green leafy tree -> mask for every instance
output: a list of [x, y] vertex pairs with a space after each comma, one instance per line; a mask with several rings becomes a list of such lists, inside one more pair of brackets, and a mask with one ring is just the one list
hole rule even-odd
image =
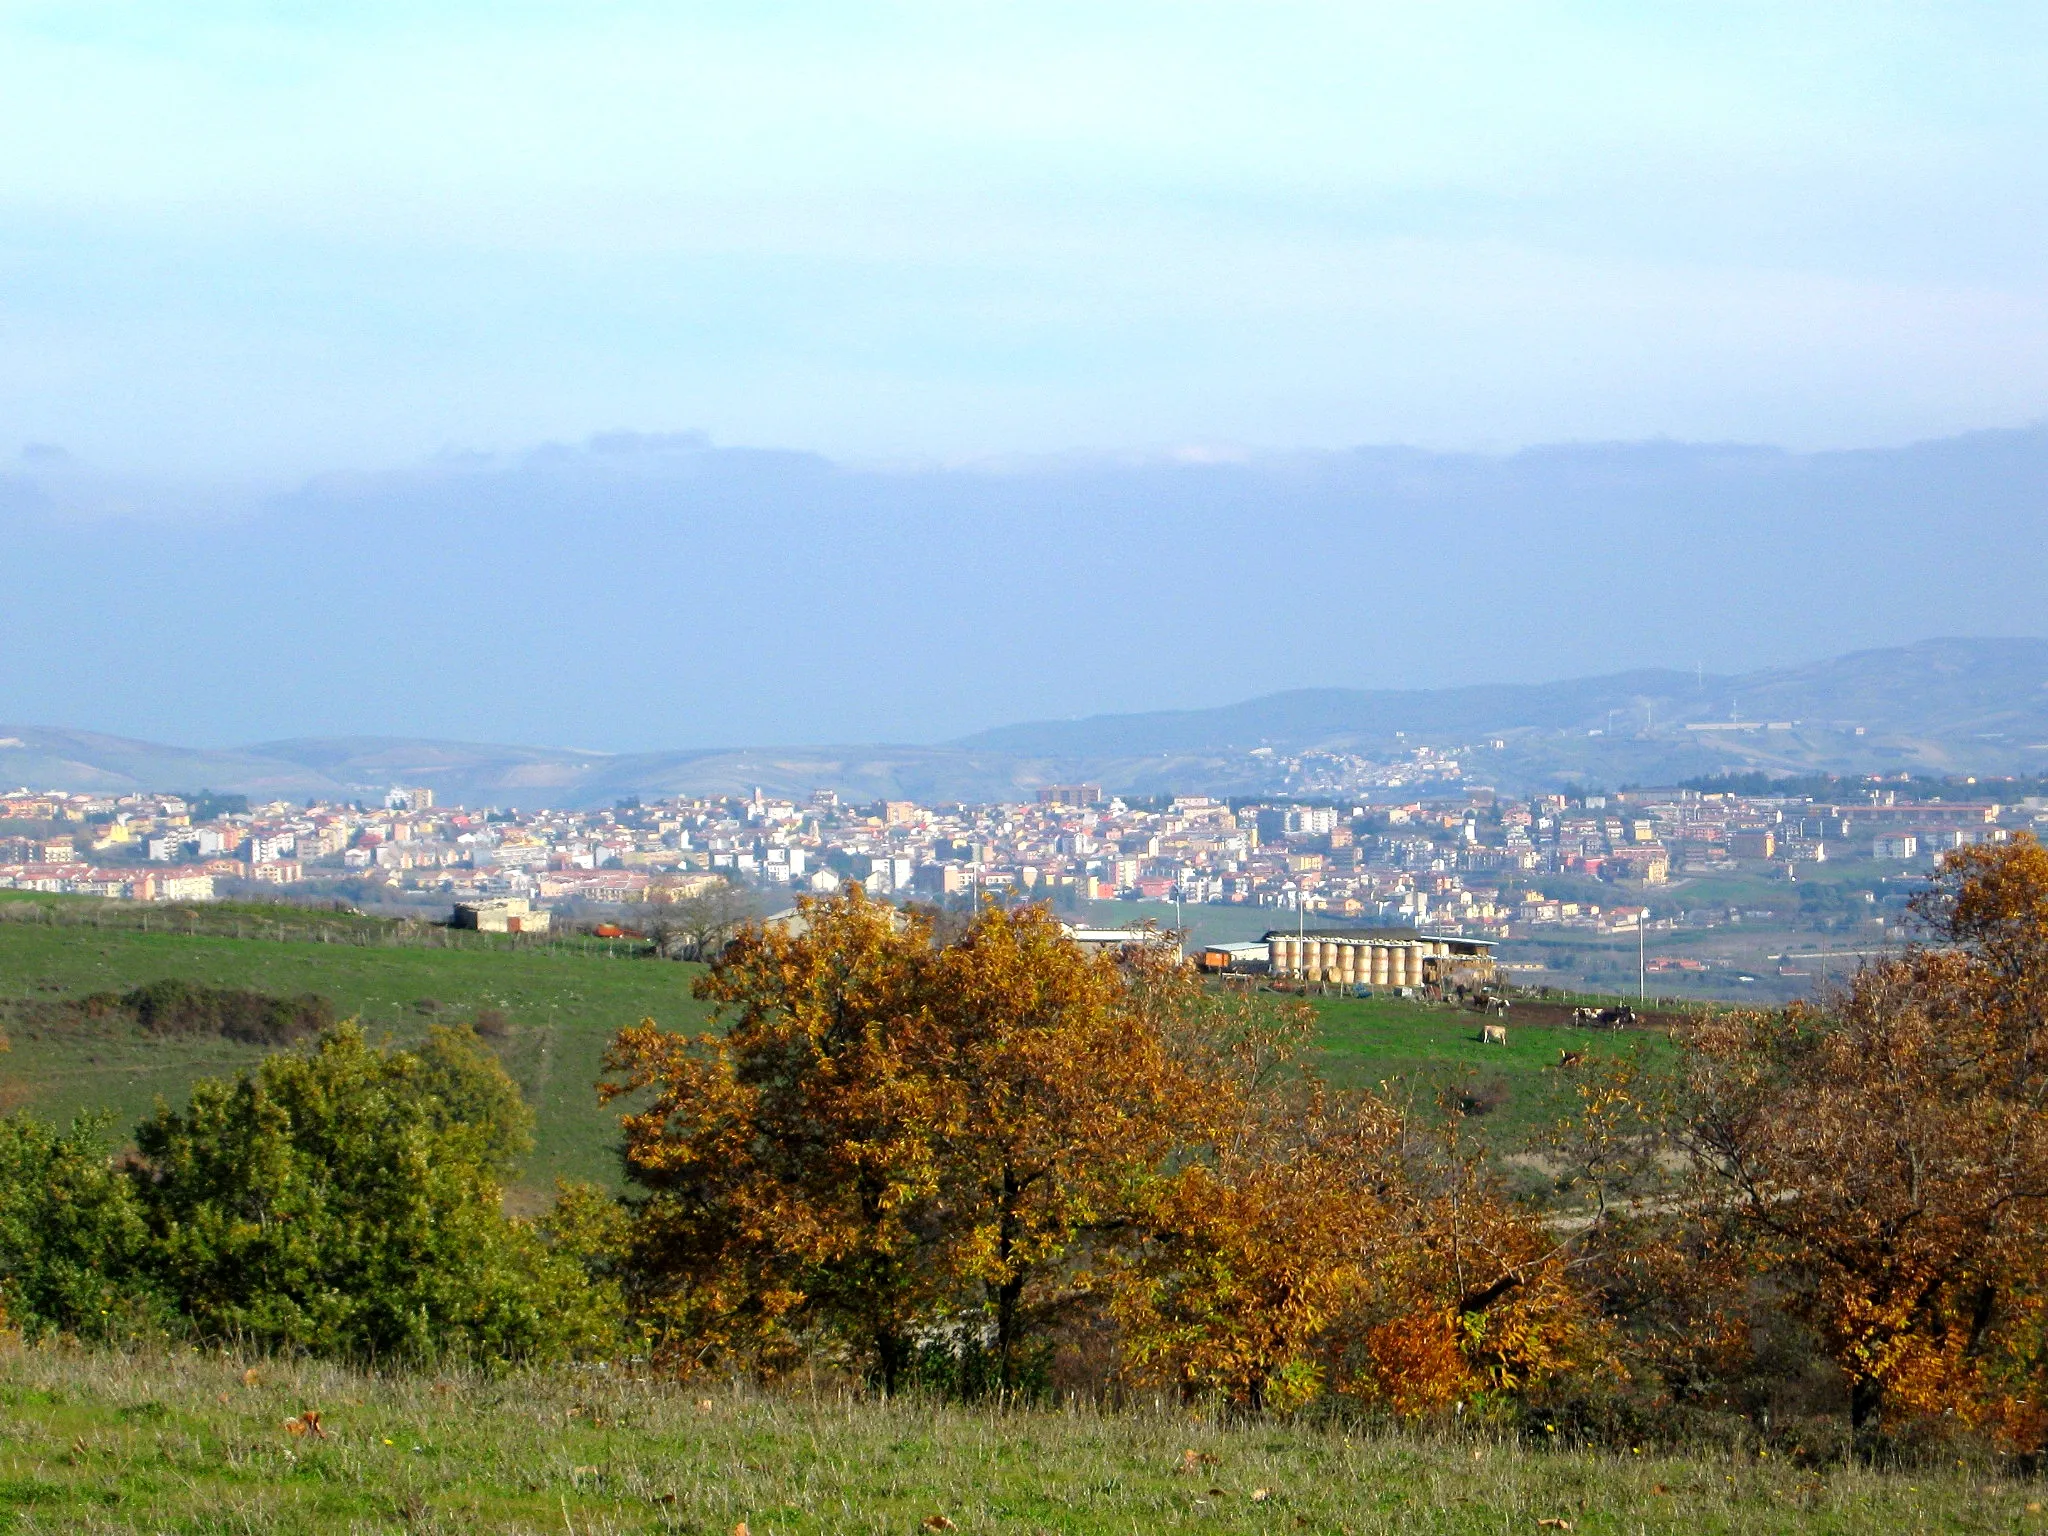
[[419, 1360], [455, 1353], [486, 1361], [555, 1357], [585, 1346], [602, 1332], [603, 1287], [593, 1288], [574, 1254], [556, 1250], [537, 1227], [504, 1216], [500, 1180], [527, 1141], [527, 1111], [501, 1067], [466, 1031], [438, 1030], [419, 1054], [371, 1045], [352, 1023], [327, 1032], [310, 1055], [274, 1055], [235, 1080], [201, 1080], [183, 1111], [162, 1107], [139, 1128], [136, 1187], [149, 1235], [147, 1265], [199, 1334], [361, 1357]]
[[66, 1133], [27, 1114], [0, 1117], [0, 1296], [7, 1324], [32, 1337], [61, 1332], [87, 1337], [129, 1337], [164, 1326], [168, 1310], [140, 1276], [148, 1234], [134, 1190], [108, 1157], [105, 1119], [84, 1117]]

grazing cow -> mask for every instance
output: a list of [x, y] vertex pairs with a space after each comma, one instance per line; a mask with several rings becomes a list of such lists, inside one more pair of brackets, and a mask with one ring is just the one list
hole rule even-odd
[[1638, 1016], [1632, 1008], [1624, 1004], [1616, 1007], [1601, 1010], [1597, 1016], [1597, 1021], [1602, 1027], [1617, 1028], [1633, 1027], [1639, 1022]]
[[1488, 1023], [1483, 1026], [1482, 1043], [1506, 1046], [1508, 1042], [1507, 1031], [1504, 1025]]
[[1570, 1069], [1578, 1067], [1584, 1059], [1584, 1053], [1580, 1051], [1571, 1051], [1560, 1049], [1559, 1069]]
[[1602, 1018], [1601, 1011], [1589, 1006], [1574, 1007], [1571, 1017], [1574, 1026], [1592, 1027], [1600, 1023]]

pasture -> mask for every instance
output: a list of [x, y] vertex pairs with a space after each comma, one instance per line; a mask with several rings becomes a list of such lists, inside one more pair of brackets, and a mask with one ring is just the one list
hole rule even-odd
[[260, 1059], [262, 1049], [219, 1039], [153, 1038], [121, 1020], [55, 1022], [39, 1004], [128, 989], [162, 977], [285, 995], [319, 993], [377, 1034], [403, 1043], [421, 1039], [432, 1022], [474, 1019], [485, 1008], [504, 1015], [506, 1032], [492, 1043], [536, 1110], [536, 1149], [527, 1166], [527, 1183], [546, 1190], [558, 1175], [614, 1182], [613, 1117], [598, 1106], [593, 1090], [606, 1042], [616, 1028], [647, 1016], [670, 1028], [699, 1028], [709, 1014], [689, 993], [698, 967], [656, 961], [598, 946], [444, 948], [408, 942], [333, 943], [232, 934], [0, 922], [0, 1014], [13, 1046], [0, 1061], [0, 1081], [9, 1102], [58, 1119], [89, 1108], [111, 1111], [118, 1137], [161, 1096], [176, 1101], [194, 1077], [238, 1071]]
[[[234, 1072], [259, 1060], [262, 1049], [217, 1038], [163, 1038], [146, 1035], [122, 1018], [88, 1022], [47, 1005], [169, 978], [284, 995], [318, 992], [381, 1036], [415, 1042], [434, 1021], [474, 1020], [483, 1009], [502, 1015], [502, 1033], [492, 1041], [536, 1111], [536, 1147], [523, 1180], [530, 1195], [564, 1175], [615, 1184], [614, 1123], [592, 1092], [605, 1044], [616, 1028], [647, 1016], [670, 1028], [704, 1028], [709, 1012], [689, 994], [698, 966], [650, 960], [629, 945], [466, 943], [446, 948], [440, 935], [374, 919], [308, 919], [298, 928], [224, 910], [204, 911], [187, 923], [159, 912], [148, 930], [132, 908], [107, 923], [0, 921], [0, 1018], [13, 1042], [0, 1064], [4, 1102], [59, 1119], [90, 1108], [110, 1111], [118, 1138], [161, 1096], [176, 1102], [194, 1077]], [[1546, 1124], [1568, 1083], [1556, 1069], [1560, 1051], [1663, 1050], [1663, 1036], [1651, 1030], [1614, 1034], [1569, 1026], [1565, 1009], [1522, 1004], [1508, 1016], [1508, 1045], [1483, 1045], [1479, 1015], [1402, 999], [1312, 998], [1323, 1028], [1317, 1064], [1336, 1082], [1353, 1086], [1392, 1081], [1426, 1100], [1448, 1085], [1468, 1095], [1493, 1141], [1509, 1144]], [[319, 936], [339, 921], [348, 941]]]
[[[1562, 1053], [1578, 1053], [1582, 1071], [1602, 1058], [1638, 1050], [1654, 1061], [1669, 1058], [1669, 1037], [1658, 1028], [1615, 1031], [1574, 1026], [1567, 1008], [1515, 1005], [1503, 1021], [1449, 1005], [1433, 1005], [1400, 998], [1310, 998], [1321, 1020], [1317, 1065], [1334, 1083], [1372, 1087], [1384, 1081], [1429, 1103], [1439, 1090], [1450, 1089], [1479, 1111], [1474, 1123], [1505, 1149], [1545, 1128], [1569, 1100], [1575, 1078], [1559, 1065]], [[1487, 1022], [1505, 1023], [1507, 1044], [1487, 1044], [1483, 1037]]]
[[1991, 1463], [1886, 1472], [1855, 1464], [1812, 1467], [1767, 1446], [1678, 1453], [1654, 1447], [1578, 1449], [1534, 1422], [1522, 1436], [1470, 1426], [1437, 1434], [1362, 1423], [1232, 1419], [1142, 1399], [1118, 1411], [862, 1401], [818, 1384], [773, 1395], [715, 1383], [658, 1383], [627, 1370], [569, 1370], [508, 1376], [370, 1374], [332, 1365], [189, 1351], [128, 1355], [53, 1348], [15, 1351], [0, 1361], [0, 1520], [13, 1532], [295, 1532], [747, 1533], [752, 1536], [1189, 1532], [1228, 1536], [1373, 1532], [1802, 1533], [2018, 1531], [2041, 1529], [2042, 1486]]

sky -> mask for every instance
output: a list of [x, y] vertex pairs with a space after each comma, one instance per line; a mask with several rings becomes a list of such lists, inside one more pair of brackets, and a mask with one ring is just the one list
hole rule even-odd
[[2048, 8], [2017, 3], [1375, 4], [1360, 0], [673, 4], [253, 3], [0, 0], [0, 464], [25, 448], [152, 484], [270, 483], [625, 431], [700, 431], [717, 443], [804, 448], [852, 465], [946, 465], [1075, 452], [1197, 457], [1384, 443], [1501, 451], [1536, 442], [1658, 438], [1858, 448], [2040, 421], [2048, 399]]

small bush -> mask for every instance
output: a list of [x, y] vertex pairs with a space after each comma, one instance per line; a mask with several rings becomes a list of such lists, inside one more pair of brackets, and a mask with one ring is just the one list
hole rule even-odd
[[1512, 1097], [1512, 1086], [1505, 1077], [1496, 1074], [1464, 1086], [1458, 1097], [1458, 1106], [1461, 1112], [1469, 1116], [1482, 1117], [1495, 1112], [1508, 1104]]
[[335, 1023], [335, 1011], [328, 999], [312, 993], [288, 999], [250, 990], [213, 988], [180, 980], [163, 979], [128, 992], [119, 1001], [134, 1014], [147, 1032], [160, 1035], [214, 1035], [244, 1043], [267, 1046], [286, 1045], [321, 1034]]

